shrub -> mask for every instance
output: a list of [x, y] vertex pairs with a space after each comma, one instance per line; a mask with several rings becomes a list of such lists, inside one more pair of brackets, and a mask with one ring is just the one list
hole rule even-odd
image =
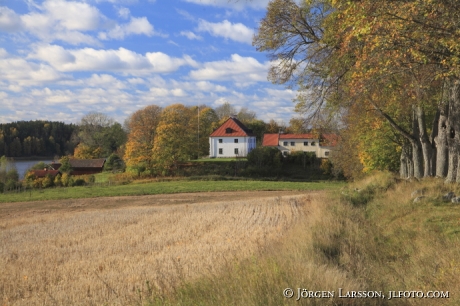
[[45, 176], [42, 181], [42, 187], [45, 188], [52, 187], [54, 182], [54, 181], [50, 175], [49, 174]]
[[62, 186], [71, 186], [70, 184], [70, 180], [71, 178], [69, 174], [65, 172], [62, 174], [61, 181]]
[[59, 174], [58, 173], [54, 179], [54, 186], [62, 186], [61, 175]]
[[74, 182], [72, 184], [72, 186], [84, 186], [86, 183], [84, 179], [82, 178], [78, 178], [73, 181], [73, 180], [72, 178], [70, 179]]

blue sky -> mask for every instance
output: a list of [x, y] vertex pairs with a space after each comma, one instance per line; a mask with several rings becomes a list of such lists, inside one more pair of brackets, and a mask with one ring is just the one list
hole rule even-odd
[[56, 0], [0, 0], [0, 123], [22, 120], [53, 120], [76, 123], [87, 113], [93, 111], [105, 113], [121, 123], [133, 112], [148, 105], [168, 106], [174, 103], [189, 105], [205, 104], [214, 108], [227, 101], [237, 108], [245, 107], [256, 112], [258, 118], [267, 121], [273, 119], [287, 123], [295, 115], [293, 111], [295, 92], [267, 81], [267, 74], [270, 64], [265, 54], [256, 51], [251, 42], [259, 21], [264, 16], [268, 0], [82, 0], [75, 1]]

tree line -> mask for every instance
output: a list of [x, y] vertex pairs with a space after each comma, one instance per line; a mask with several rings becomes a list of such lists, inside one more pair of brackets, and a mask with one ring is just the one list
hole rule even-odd
[[19, 121], [10, 123], [0, 124], [0, 156], [16, 157], [47, 156], [73, 154], [75, 144], [71, 140], [74, 132], [77, 127], [75, 124], [67, 124], [62, 122], [58, 122], [37, 120], [38, 121]]
[[348, 176], [355, 176], [364, 171], [379, 169], [399, 170], [401, 176], [418, 178], [432, 176], [444, 178], [448, 182], [460, 182], [460, 18], [460, 6], [457, 1], [432, 0], [428, 1], [408, 0], [311, 0], [298, 3], [291, 0], [274, 0], [269, 3], [266, 15], [261, 21], [253, 42], [258, 51], [267, 52], [272, 62], [269, 77], [272, 82], [297, 87], [296, 110], [312, 125], [324, 126], [333, 122], [341, 127], [342, 139], [335, 161]]

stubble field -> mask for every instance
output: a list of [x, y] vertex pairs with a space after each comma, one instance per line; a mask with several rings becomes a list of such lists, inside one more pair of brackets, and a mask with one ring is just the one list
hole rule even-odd
[[247, 192], [240, 195], [236, 193], [189, 194], [164, 196], [124, 197], [2, 204], [0, 211], [0, 293], [2, 305], [114, 305], [143, 304], [143, 299], [154, 291], [161, 292], [170, 290], [183, 282], [204, 276], [217, 274], [226, 265], [238, 262], [249, 257], [267, 244], [281, 238], [305, 213], [304, 192]]

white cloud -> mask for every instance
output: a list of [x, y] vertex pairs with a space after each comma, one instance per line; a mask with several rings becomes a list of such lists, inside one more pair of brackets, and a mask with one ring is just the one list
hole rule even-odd
[[223, 0], [185, 0], [186, 2], [190, 2], [199, 5], [203, 5], [219, 7], [225, 7], [230, 8], [236, 10], [242, 10], [248, 7], [256, 9], [264, 9], [267, 7], [269, 0], [252, 0], [248, 1], [244, 0], [235, 1]]
[[190, 31], [181, 31], [180, 34], [181, 35], [186, 37], [191, 40], [202, 40], [203, 38], [201, 36], [197, 35], [194, 33]]
[[42, 63], [36, 64], [38, 63], [29, 62], [21, 58], [15, 57], [6, 57], [0, 59], [0, 81], [5, 81], [8, 85], [8, 90], [15, 91], [22, 89], [20, 87], [37, 85], [50, 82], [55, 82], [65, 78], [65, 76], [58, 72], [50, 66]]
[[8, 53], [5, 49], [1, 48], [0, 49], [0, 58], [4, 58], [8, 56]]
[[[99, 31], [99, 39], [123, 39], [129, 35], [141, 35], [152, 36], [154, 32], [153, 26], [149, 22], [146, 17], [131, 17], [129, 22], [119, 24], [115, 21], [108, 18], [100, 12], [98, 8], [84, 1], [46, 0], [40, 5], [31, 2], [35, 10], [23, 15], [18, 15], [12, 10], [6, 7], [0, 7], [0, 31], [9, 32], [16, 32], [25, 31], [30, 33], [44, 42], [62, 41], [75, 45], [84, 44], [88, 45], [101, 46], [100, 41], [93, 35]], [[119, 16], [126, 19], [130, 17], [130, 10], [122, 7], [118, 11]], [[160, 32], [154, 34], [162, 35]]]
[[252, 44], [252, 38], [255, 30], [250, 29], [244, 25], [240, 23], [232, 23], [227, 20], [217, 23], [213, 23], [200, 19], [199, 23], [197, 27], [197, 31], [207, 32], [214, 36], [221, 37], [243, 43]]
[[120, 16], [122, 18], [128, 19], [128, 18], [130, 15], [130, 10], [128, 8], [122, 7], [118, 9], [118, 16]]
[[269, 67], [268, 63], [263, 64], [251, 57], [243, 57], [237, 54], [233, 54], [230, 61], [225, 60], [205, 63], [202, 68], [190, 72], [189, 76], [193, 79], [200, 80], [232, 80], [238, 82], [243, 82], [266, 81], [266, 78]]
[[146, 17], [137, 18], [131, 17], [130, 22], [126, 24], [116, 25], [114, 28], [107, 32], [103, 32], [99, 33], [99, 38], [104, 40], [109, 39], [124, 39], [124, 37], [132, 34], [141, 35], [143, 34], [150, 37], [154, 34], [154, 28], [149, 22]]
[[61, 26], [66, 29], [69, 30], [85, 31], [97, 29], [101, 20], [105, 18], [99, 11], [97, 8], [86, 3], [82, 2], [55, 0], [48, 0], [43, 3], [43, 8], [52, 19], [58, 21]]
[[185, 55], [181, 58], [171, 57], [161, 52], [146, 53], [145, 56], [130, 50], [124, 48], [105, 50], [98, 50], [91, 48], [87, 48], [71, 50], [65, 50], [63, 47], [55, 45], [42, 45], [37, 47], [34, 54], [29, 55], [30, 58], [37, 59], [47, 62], [52, 66], [59, 71], [108, 71], [132, 74], [161, 73], [165, 73], [174, 71], [185, 65], [196, 67], [198, 65], [190, 56]]
[[13, 32], [20, 31], [22, 28], [22, 22], [19, 16], [12, 10], [6, 7], [0, 7], [0, 31], [9, 32]]

